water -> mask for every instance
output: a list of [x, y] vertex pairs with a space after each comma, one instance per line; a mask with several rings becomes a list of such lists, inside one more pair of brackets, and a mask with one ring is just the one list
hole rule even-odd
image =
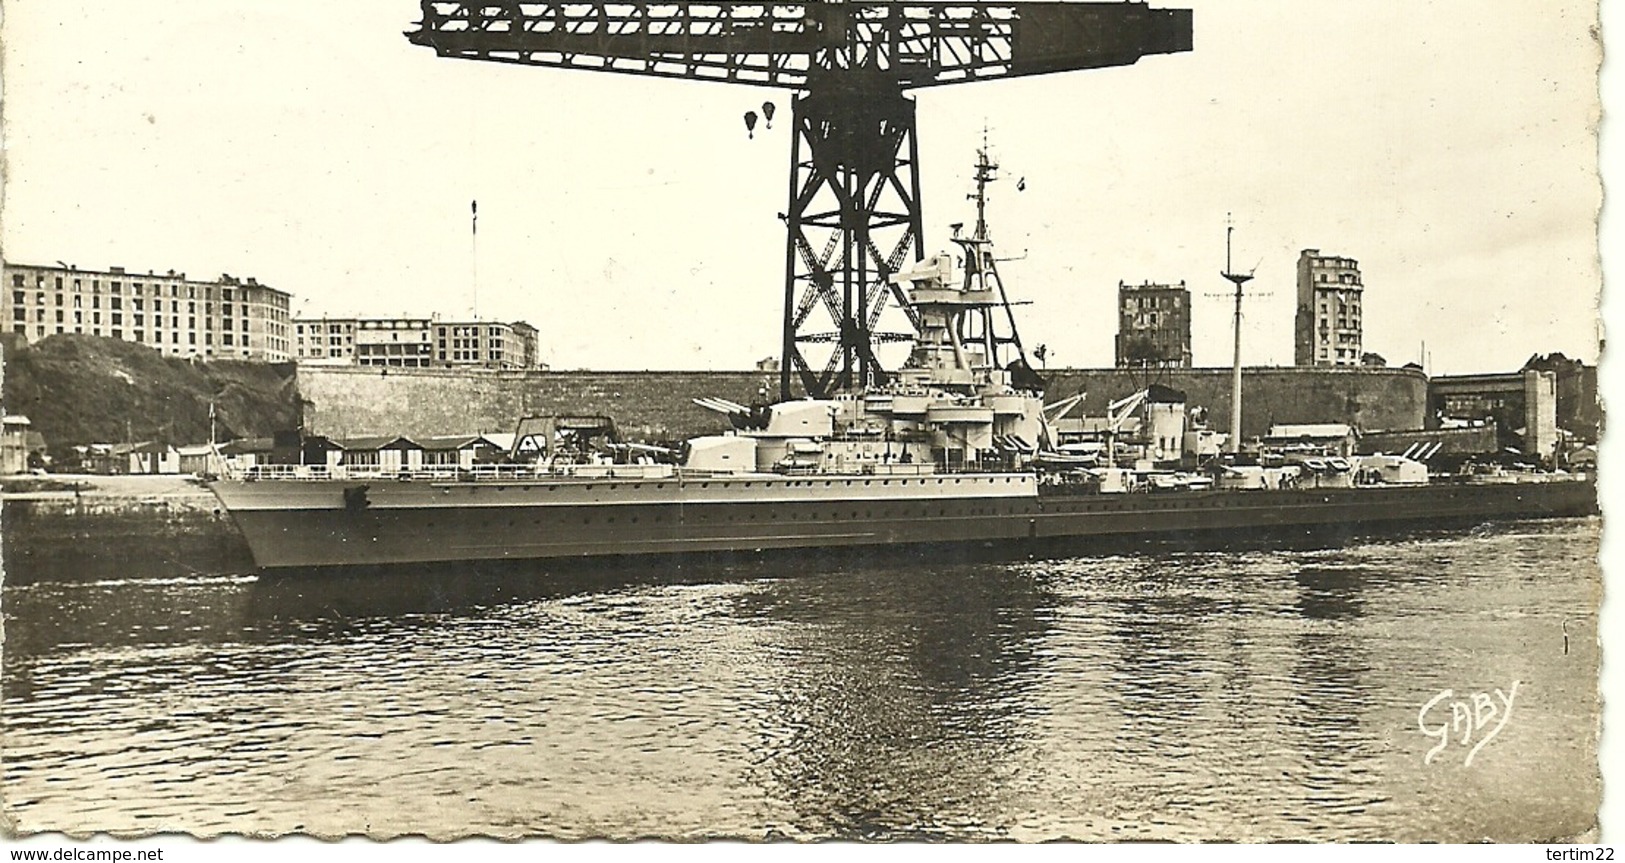
[[[503, 578], [273, 580], [234, 575], [84, 583], [34, 573], [34, 583], [5, 587], [3, 798], [19, 829], [464, 836], [1149, 840], [1548, 840], [1591, 828], [1600, 792], [1595, 761], [1599, 519], [1523, 523], [1355, 540], [1336, 548], [1191, 552], [1157, 549], [1056, 561], [820, 564], [814, 559], [599, 576], [513, 573]], [[1454, 740], [1429, 765], [1418, 713], [1435, 694], [1508, 691], [1519, 682], [1507, 725], [1474, 755]], [[1431, 713], [1434, 725], [1451, 721], [1448, 704]]]

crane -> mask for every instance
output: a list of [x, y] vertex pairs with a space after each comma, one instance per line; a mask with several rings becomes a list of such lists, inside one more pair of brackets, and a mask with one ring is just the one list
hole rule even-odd
[[919, 324], [903, 292], [890, 278], [906, 264], [923, 258], [915, 101], [906, 91], [925, 87], [1133, 64], [1143, 56], [1192, 50], [1192, 11], [1154, 8], [1143, 2], [1065, 2], [1034, 0], [733, 2], [518, 2], [514, 0], [420, 0], [422, 19], [406, 38], [450, 58], [792, 89], [792, 130], [786, 242], [780, 397], [791, 398], [793, 381], [815, 399], [885, 381], [886, 372], [875, 353], [876, 344], [911, 340], [914, 334], [880, 330], [889, 308], [898, 310], [914, 328]]

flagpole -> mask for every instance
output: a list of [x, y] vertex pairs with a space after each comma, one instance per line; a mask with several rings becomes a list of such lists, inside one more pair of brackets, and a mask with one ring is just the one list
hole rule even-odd
[[224, 467], [217, 443], [216, 416], [215, 401], [211, 399], [209, 405], [210, 438], [209, 447], [209, 472], [219, 476], [224, 475]]

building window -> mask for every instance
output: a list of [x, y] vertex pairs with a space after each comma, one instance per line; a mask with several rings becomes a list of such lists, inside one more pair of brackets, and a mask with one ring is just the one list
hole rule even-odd
[[25, 278], [23, 274], [13, 274], [13, 283], [14, 287], [23, 287], [25, 284]]

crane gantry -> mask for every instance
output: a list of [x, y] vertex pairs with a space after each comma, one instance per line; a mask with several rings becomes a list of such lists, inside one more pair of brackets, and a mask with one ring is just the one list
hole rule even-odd
[[[892, 275], [924, 256], [914, 101], [905, 91], [958, 83], [1133, 64], [1144, 55], [1190, 51], [1193, 19], [1189, 9], [1154, 9], [1142, 2], [1058, 2], [1051, 0], [964, 2], [623, 2], [541, 3], [510, 0], [421, 0], [421, 22], [407, 37], [444, 57], [794, 89], [787, 230], [780, 396], [788, 399], [796, 382], [808, 396], [821, 397], [883, 381], [886, 373], [875, 353], [875, 344], [913, 339], [913, 334], [879, 330], [889, 308], [919, 324]], [[816, 345], [829, 351], [821, 364], [808, 360]]]

